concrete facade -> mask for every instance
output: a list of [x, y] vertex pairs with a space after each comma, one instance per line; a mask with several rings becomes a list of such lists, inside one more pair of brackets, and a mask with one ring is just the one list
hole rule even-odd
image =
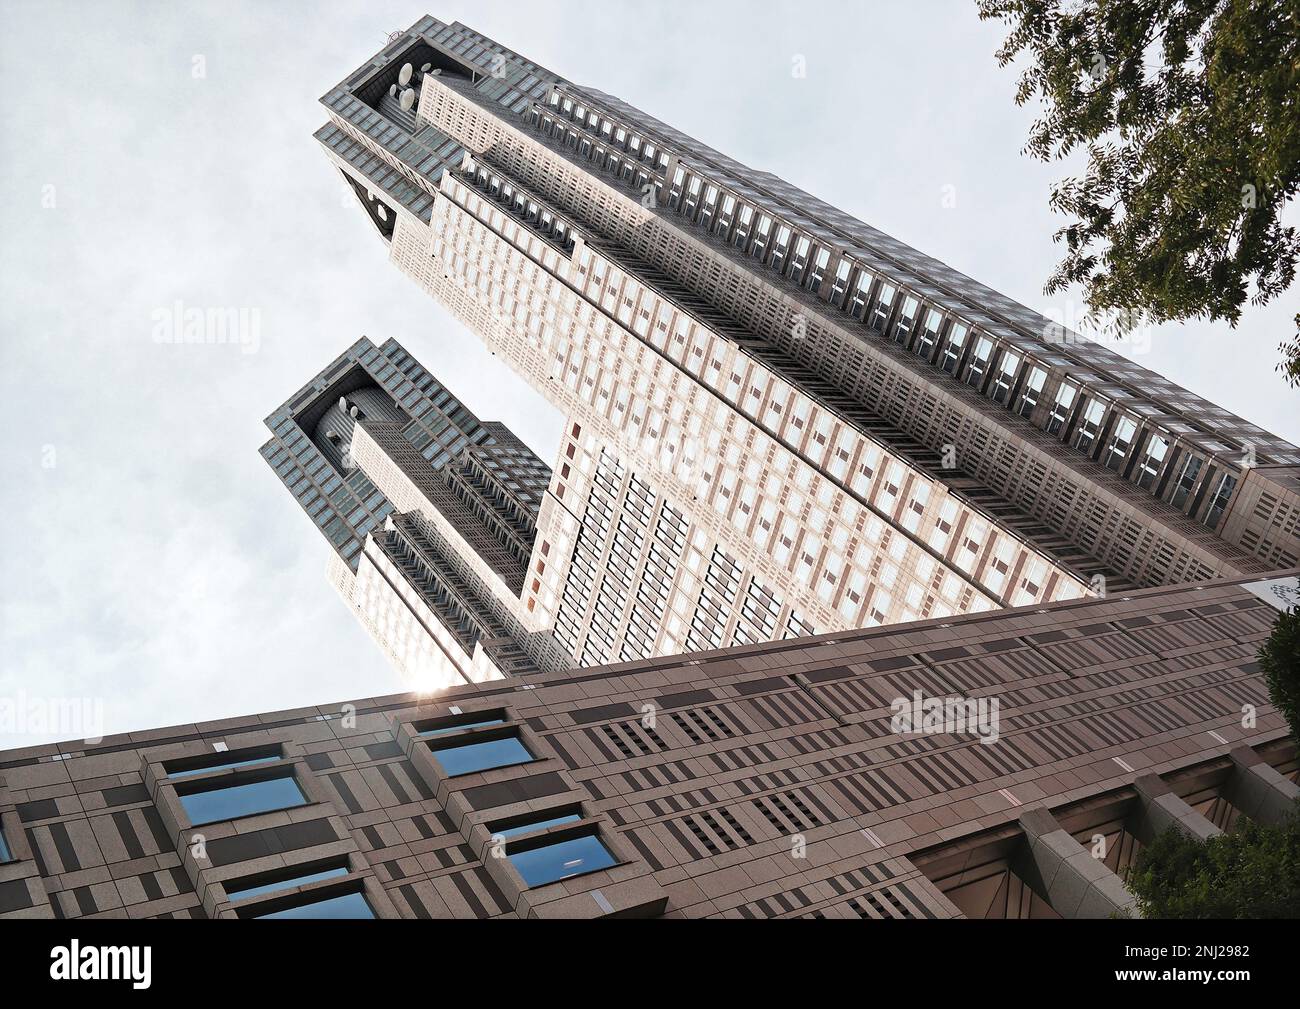
[[[1240, 768], [1258, 767], [1272, 786], [1295, 789], [1297, 748], [1268, 700], [1253, 657], [1278, 611], [1241, 584], [1225, 582], [1138, 591], [1124, 597], [1063, 603], [455, 687], [432, 695], [398, 695], [110, 737], [97, 744], [56, 744], [0, 753], [0, 822], [16, 859], [0, 866], [0, 915], [18, 917], [246, 917], [359, 892], [377, 917], [803, 917], [1104, 916], [1124, 906], [1123, 872], [1148, 840], [1149, 803], [1226, 826], [1241, 812]], [[303, 796], [293, 807], [193, 827], [183, 805], [188, 792], [290, 775]], [[555, 882], [529, 886], [511, 855], [595, 836], [611, 864]], [[896, 720], [919, 694], [925, 697], [997, 700], [996, 719], [980, 727]], [[449, 775], [444, 752], [478, 741], [510, 741], [529, 757], [494, 769]], [[277, 890], [276, 882], [324, 871], [334, 876]], [[227, 893], [269, 887], [236, 903]]]

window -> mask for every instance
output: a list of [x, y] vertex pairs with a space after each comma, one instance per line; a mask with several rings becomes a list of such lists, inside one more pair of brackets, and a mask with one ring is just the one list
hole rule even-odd
[[955, 376], [964, 347], [968, 331], [967, 326], [959, 322], [954, 322], [951, 326], [940, 364], [942, 370]]
[[1050, 434], [1057, 434], [1068, 422], [1077, 393], [1077, 389], [1071, 385], [1063, 384], [1058, 388], [1051, 412], [1048, 418], [1046, 429]]
[[580, 821], [583, 815], [579, 812], [570, 812], [540, 820], [531, 821], [513, 826], [493, 829], [492, 833], [494, 837], [510, 838], [524, 834], [538, 832], [556, 826]]
[[225, 783], [229, 780], [221, 777], [214, 782], [199, 782], [194, 790], [182, 794], [178, 790], [178, 797], [191, 823], [195, 826], [306, 805], [308, 801], [291, 773], [254, 781], [235, 779], [235, 783]]
[[1029, 418], [1037, 405], [1038, 400], [1045, 383], [1046, 373], [1043, 369], [1034, 366], [1028, 377], [1021, 395], [1018, 412], [1021, 417]]
[[536, 759], [520, 739], [516, 727], [503, 730], [483, 729], [462, 738], [458, 733], [432, 739], [429, 744], [433, 756], [449, 777], [529, 762]]
[[830, 258], [830, 253], [829, 249], [821, 248], [816, 254], [807, 282], [808, 289], [814, 293], [819, 293]]
[[1112, 435], [1109, 439], [1101, 460], [1106, 467], [1117, 470], [1121, 467], [1131, 446], [1133, 436], [1136, 430], [1136, 424], [1128, 418], [1120, 417], [1116, 422]]
[[861, 319], [865, 310], [868, 293], [874, 279], [873, 274], [863, 269], [858, 275], [852, 296], [849, 305], [849, 313], [856, 319]]
[[0, 863], [4, 863], [11, 862], [16, 860], [4, 834], [3, 827], [0, 827]]
[[216, 771], [279, 761], [283, 758], [280, 749], [277, 745], [269, 748], [265, 747], [243, 749], [232, 752], [213, 753], [197, 757], [185, 758], [164, 762], [164, 768], [169, 779], [178, 779]]
[[534, 815], [535, 819], [511, 822], [506, 828], [490, 825], [494, 838], [523, 838], [507, 844], [506, 855], [529, 888], [544, 885], [613, 866], [618, 861], [601, 840], [595, 823], [579, 826], [570, 831], [563, 830], [548, 834], [542, 832], [554, 827], [582, 822], [582, 814], [576, 807], [557, 814], [554, 810]]
[[979, 337], [974, 346], [969, 363], [965, 380], [967, 384], [977, 389], [981, 388], [993, 349], [993, 341], [986, 337]]
[[1102, 424], [1106, 406], [1104, 401], [1093, 399], [1086, 404], [1073, 440], [1074, 446], [1081, 451], [1088, 452], [1093, 445]]
[[588, 834], [520, 851], [508, 852], [507, 856], [529, 887], [539, 886], [606, 868], [616, 864], [615, 859], [596, 834]]
[[1197, 481], [1203, 462], [1199, 457], [1189, 455], [1182, 468], [1174, 487], [1170, 501], [1175, 507], [1182, 508], [1185, 504]]
[[934, 309], [928, 309], [914, 352], [919, 356], [929, 359], [937, 340], [942, 321], [942, 316], [940, 312]]
[[497, 725], [506, 723], [504, 717], [492, 717], [485, 719], [472, 721], [456, 724], [418, 730], [417, 734], [422, 738], [440, 735], [465, 729], [485, 727], [491, 725]]
[[831, 303], [838, 307], [842, 307], [844, 302], [844, 295], [847, 288], [848, 279], [852, 268], [852, 261], [846, 258], [841, 258], [837, 265], [830, 296]]
[[906, 345], [910, 337], [911, 330], [919, 307], [919, 300], [911, 296], [905, 296], [898, 318], [895, 323], [894, 340], [899, 343]]
[[318, 862], [315, 866], [309, 865], [296, 866], [288, 870], [281, 870], [269, 875], [265, 873], [230, 881], [223, 884], [227, 897], [232, 901], [243, 900], [324, 880], [346, 876], [349, 870], [346, 862], [322, 868]]
[[898, 290], [891, 284], [883, 283], [877, 295], [876, 302], [869, 325], [879, 332], [883, 332], [886, 323], [892, 311], [894, 298]]
[[1002, 353], [997, 374], [989, 391], [989, 396], [999, 403], [1006, 403], [1016, 379], [1022, 360], [1021, 355], [1015, 351], [1007, 350]]
[[1218, 524], [1234, 491], [1237, 480], [1235, 476], [1225, 473], [1220, 480], [1212, 496], [1210, 505], [1203, 523], [1210, 528], [1215, 528]]
[[1137, 484], [1145, 489], [1150, 489], [1155, 482], [1168, 450], [1168, 443], [1165, 439], [1153, 435], [1148, 441], [1138, 466], [1137, 475]]
[[372, 919], [376, 916], [363, 894], [359, 891], [328, 897], [276, 911], [254, 916], [258, 920], [279, 919]]

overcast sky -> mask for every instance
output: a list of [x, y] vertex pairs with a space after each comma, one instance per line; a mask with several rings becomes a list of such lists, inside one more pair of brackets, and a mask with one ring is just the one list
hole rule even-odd
[[[345, 3], [40, 3], [3, 6], [0, 248], [5, 529], [0, 698], [99, 698], [109, 733], [394, 692], [402, 685], [324, 579], [329, 547], [258, 455], [267, 413], [358, 337], [396, 338], [484, 419], [504, 420], [549, 463], [558, 445], [560, 417], [387, 261], [384, 248], [310, 136], [327, 119], [317, 97], [424, 13], [466, 23], [572, 80], [616, 95], [745, 163], [774, 173], [1037, 309], [1073, 317], [1080, 309], [1040, 292], [1056, 256], [1047, 187], [1060, 171], [1019, 154], [1034, 112], [1013, 106], [1014, 76], [993, 59], [1002, 28], [977, 21], [974, 2], [603, 2]], [[1295, 401], [1274, 374], [1275, 348], [1296, 308], [1292, 291], [1284, 303], [1248, 312], [1236, 332], [1221, 324], [1164, 327], [1141, 362], [1292, 441], [1300, 440]], [[158, 317], [181, 306], [257, 311], [257, 347], [170, 345], [154, 340]], [[0, 746], [28, 745], [54, 737], [28, 722], [0, 728]], [[806, 78], [791, 75], [796, 55], [806, 60]]]

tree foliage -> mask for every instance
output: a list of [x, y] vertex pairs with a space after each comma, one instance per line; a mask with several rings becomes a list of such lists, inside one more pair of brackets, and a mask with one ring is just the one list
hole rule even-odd
[[1300, 606], [1280, 613], [1269, 638], [1262, 644], [1258, 655], [1261, 672], [1267, 685], [1272, 703], [1285, 718], [1295, 738], [1300, 739]]
[[1243, 818], [1234, 830], [1202, 841], [1192, 837], [1174, 825], [1168, 828], [1143, 849], [1126, 881], [1144, 918], [1200, 919], [1300, 918], [1300, 809], [1283, 824], [1264, 827]]
[[[1300, 3], [1284, 0], [979, 0], [980, 17], [1007, 22], [1010, 32], [997, 55], [1001, 66], [1025, 57], [1016, 97], [1018, 105], [1037, 98], [1044, 110], [1032, 128], [1025, 152], [1046, 162], [1085, 152], [1085, 173], [1053, 185], [1051, 207], [1074, 219], [1055, 234], [1066, 253], [1046, 283], [1047, 294], [1081, 284], [1091, 311], [1102, 318], [1162, 321], [1202, 318], [1238, 323], [1245, 302], [1263, 305], [1293, 283], [1300, 246], [1300, 233], [1281, 223], [1281, 213], [1300, 187]], [[1300, 337], [1280, 369], [1293, 384], [1300, 384]]]

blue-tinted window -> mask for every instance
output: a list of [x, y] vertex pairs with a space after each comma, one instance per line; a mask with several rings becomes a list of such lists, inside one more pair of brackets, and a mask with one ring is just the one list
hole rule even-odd
[[424, 730], [417, 733], [421, 737], [430, 737], [467, 729], [499, 724], [504, 724], [505, 718], [495, 717], [489, 719]]
[[284, 776], [265, 780], [237, 784], [179, 795], [179, 799], [192, 825], [198, 825], [304, 805], [307, 801], [293, 776]]
[[582, 819], [581, 814], [575, 812], [505, 828], [494, 830], [492, 835], [508, 838], [531, 832], [544, 830], [561, 824], [576, 822]]
[[457, 775], [531, 761], [535, 759], [531, 753], [515, 735], [502, 738], [465, 744], [432, 750], [432, 754], [449, 776]]
[[278, 761], [282, 758], [277, 755], [269, 755], [228, 761], [185, 770], [168, 771], [168, 778], [175, 779], [193, 776], [210, 772], [261, 763]]
[[538, 886], [615, 865], [615, 858], [595, 834], [560, 841], [525, 851], [507, 852], [507, 856], [528, 886]]
[[278, 911], [255, 916], [260, 919], [375, 919], [374, 912], [362, 894], [358, 892], [328, 898]]
[[233, 882], [225, 885], [227, 896], [232, 900], [241, 900], [256, 896], [287, 889], [318, 881], [347, 875], [349, 870], [345, 865], [322, 870], [295, 875], [264, 884], [249, 886], [242, 886]]
[[4, 834], [3, 828], [0, 828], [0, 863], [9, 862], [15, 860]]

